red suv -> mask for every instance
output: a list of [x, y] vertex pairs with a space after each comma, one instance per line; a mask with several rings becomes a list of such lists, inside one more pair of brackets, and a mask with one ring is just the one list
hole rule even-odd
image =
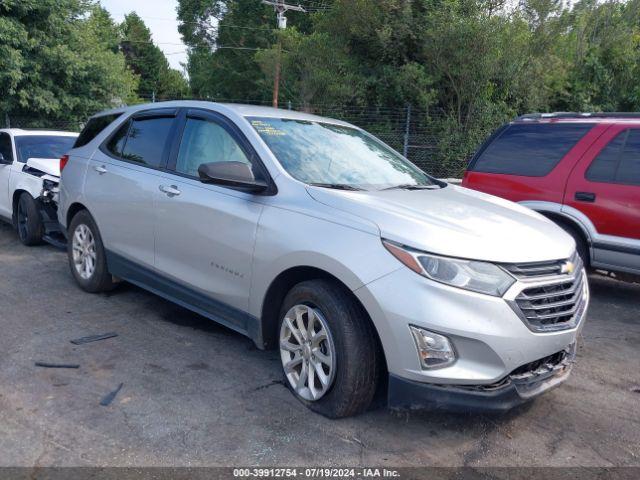
[[640, 114], [573, 114], [560, 113], [525, 115], [502, 127], [491, 136], [473, 157], [464, 176], [463, 186], [505, 198], [522, 204], [548, 217], [562, 227], [574, 237], [585, 264], [600, 269], [640, 274]]

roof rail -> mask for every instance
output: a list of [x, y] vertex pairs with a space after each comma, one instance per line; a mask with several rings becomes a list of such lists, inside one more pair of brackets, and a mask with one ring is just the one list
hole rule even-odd
[[552, 118], [640, 118], [640, 112], [553, 112], [551, 113], [533, 113], [521, 115], [516, 118], [517, 121], [531, 121]]

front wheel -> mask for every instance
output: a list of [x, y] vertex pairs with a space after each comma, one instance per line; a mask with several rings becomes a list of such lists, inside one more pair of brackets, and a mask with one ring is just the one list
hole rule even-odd
[[96, 224], [88, 211], [82, 210], [74, 216], [69, 225], [69, 235], [67, 251], [70, 268], [75, 280], [82, 289], [91, 293], [105, 292], [114, 288], [115, 284], [111, 275], [108, 271], [105, 252], [101, 237]]
[[29, 193], [23, 192], [18, 198], [15, 213], [15, 218], [18, 235], [21, 242], [27, 246], [33, 246], [42, 243], [42, 238], [44, 234], [44, 225], [36, 201]]
[[364, 412], [369, 406], [376, 391], [379, 372], [379, 349], [373, 328], [368, 318], [351, 294], [335, 283], [324, 280], [314, 280], [300, 283], [289, 292], [282, 305], [279, 335], [279, 348], [286, 384], [295, 396], [310, 409], [330, 418], [348, 417]]

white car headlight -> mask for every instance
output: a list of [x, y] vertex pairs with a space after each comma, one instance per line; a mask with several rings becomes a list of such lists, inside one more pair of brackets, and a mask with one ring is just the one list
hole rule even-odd
[[488, 262], [460, 259], [439, 256], [413, 249], [388, 240], [383, 240], [383, 244], [389, 252], [410, 269], [419, 274], [438, 282], [463, 289], [495, 296], [501, 296], [516, 282], [515, 278], [496, 265]]

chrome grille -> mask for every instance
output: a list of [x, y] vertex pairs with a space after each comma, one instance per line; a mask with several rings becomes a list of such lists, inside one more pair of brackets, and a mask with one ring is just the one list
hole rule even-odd
[[504, 268], [518, 278], [523, 278], [540, 276], [557, 275], [561, 273], [562, 265], [565, 261], [553, 261], [551, 262], [544, 262], [521, 264], [511, 264], [503, 265]]
[[[575, 269], [571, 275], [564, 273], [549, 274], [545, 273], [544, 278], [537, 282], [532, 279], [523, 282], [525, 286], [510, 304], [531, 330], [539, 332], [555, 331], [573, 328], [577, 325], [586, 307], [587, 297], [587, 281], [579, 257], [574, 261]], [[566, 261], [560, 261], [560, 265], [566, 264]], [[527, 288], [526, 283], [532, 284]], [[542, 273], [542, 269], [536, 271]]]
[[[567, 263], [567, 259], [563, 260], [556, 260], [541, 262], [536, 262], [517, 264], [503, 264], [502, 267], [517, 278], [522, 279], [560, 275], [564, 273], [563, 268]], [[579, 258], [575, 252], [574, 255], [568, 260], [576, 265], [580, 262]]]

